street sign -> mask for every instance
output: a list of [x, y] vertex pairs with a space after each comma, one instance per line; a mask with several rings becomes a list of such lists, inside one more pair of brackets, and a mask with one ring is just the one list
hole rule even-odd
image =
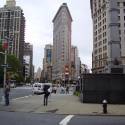
[[0, 66], [2, 67], [11, 68], [11, 66], [7, 64], [3, 64], [3, 65]]
[[4, 65], [0, 65], [3, 67], [8, 67], [8, 64], [2, 64]]

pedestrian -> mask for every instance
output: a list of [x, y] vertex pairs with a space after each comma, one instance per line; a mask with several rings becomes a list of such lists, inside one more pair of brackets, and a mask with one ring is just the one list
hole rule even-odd
[[9, 96], [10, 88], [9, 81], [6, 81], [6, 86], [5, 84], [4, 91], [5, 101], [5, 105], [8, 106], [9, 104]]
[[57, 91], [57, 87], [55, 86], [54, 86], [54, 91], [55, 95]]
[[62, 85], [61, 87], [61, 94], [64, 94], [65, 93], [65, 89]]
[[48, 97], [50, 94], [49, 90], [49, 86], [45, 85], [44, 86], [44, 106], [47, 106], [48, 104]]
[[66, 89], [66, 94], [69, 94], [69, 86], [67, 86]]

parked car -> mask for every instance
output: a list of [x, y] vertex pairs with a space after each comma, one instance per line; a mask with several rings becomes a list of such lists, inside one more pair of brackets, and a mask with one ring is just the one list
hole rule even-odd
[[44, 90], [43, 91], [44, 83], [34, 83], [32, 87], [32, 90], [34, 94], [43, 94]]
[[10, 87], [13, 88], [17, 87], [16, 86], [15, 83], [10, 83]]
[[26, 86], [31, 86], [31, 84], [30, 83], [26, 83]]

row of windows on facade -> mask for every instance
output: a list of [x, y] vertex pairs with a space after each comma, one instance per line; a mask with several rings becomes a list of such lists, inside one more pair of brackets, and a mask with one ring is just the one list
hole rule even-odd
[[[3, 39], [7, 36], [9, 35], [10, 36], [14, 33], [12, 33], [12, 34], [6, 31], [1, 31], [0, 29], [1, 35], [0, 34], [1, 39]], [[18, 41], [19, 35], [18, 33], [15, 33], [13, 38], [10, 40], [14, 41]], [[9, 37], [9, 38], [10, 38], [11, 37]]]
[[106, 52], [97, 56], [95, 56], [95, 61], [97, 61], [102, 60], [107, 58], [107, 53]]
[[107, 46], [105, 46], [107, 45], [103, 46], [103, 48], [96, 49], [94, 52], [94, 54], [98, 54], [104, 52], [102, 51], [107, 51]]
[[[98, 27], [101, 26], [101, 25], [106, 23], [106, 18], [101, 18], [101, 14], [99, 17], [94, 19], [94, 23], [96, 26], [95, 27], [97, 30], [97, 24], [98, 22]], [[120, 20], [121, 19], [123, 18], [123, 17], [121, 18], [120, 14], [118, 17], [119, 22]], [[125, 22], [125, 17], [124, 15], [124, 20]], [[124, 8], [124, 12], [125, 14], [125, 10]], [[120, 12], [120, 11], [119, 10], [119, 12]], [[97, 21], [97, 19], [98, 19], [98, 20]], [[99, 22], [100, 21], [102, 22]]]
[[125, 9], [121, 8], [117, 10], [119, 15], [121, 14], [119, 13], [123, 13], [121, 12], [125, 13]]
[[103, 0], [93, 0], [94, 2], [94, 6], [96, 7], [100, 7], [106, 4], [104, 3], [107, 1]]
[[97, 60], [94, 64], [94, 68], [100, 67], [104, 67], [107, 63], [107, 61], [105, 60], [103, 61], [98, 61], [97, 63]]
[[120, 7], [121, 6], [125, 6], [125, 2], [117, 2], [117, 6]]
[[94, 35], [95, 37], [94, 41], [95, 40], [96, 43], [99, 39], [100, 40], [105, 37], [106, 37], [106, 32], [105, 32], [101, 34], [97, 34], [97, 31]]
[[0, 18], [4, 18], [13, 17], [20, 17], [21, 15], [21, 11], [5, 11], [7, 12], [4, 11], [0, 13]]
[[107, 39], [104, 39], [102, 44], [102, 41], [98, 41], [100, 42], [94, 44], [95, 49], [96, 48], [101, 46], [107, 43]]
[[[13, 29], [15, 31], [19, 31], [20, 30], [19, 25], [15, 25], [14, 27], [10, 28], [7, 27], [9, 26], [5, 25], [4, 27], [4, 31], [7, 31], [8, 29], [10, 30], [8, 31], [13, 32]], [[0, 25], [0, 29], [3, 29], [3, 25]]]
[[120, 35], [124, 32], [125, 35], [125, 30], [122, 32], [120, 29], [119, 32]]
[[97, 29], [102, 27], [104, 31], [106, 28], [106, 19], [102, 20], [104, 21], [98, 23], [98, 24], [99, 25], [95, 24], [94, 25], [95, 30], [97, 30]]
[[96, 14], [94, 14], [94, 23], [98, 23], [96, 22], [99, 21], [106, 17], [106, 11], [102, 12], [104, 13]]
[[[98, 27], [106, 23], [106, 18], [101, 18], [98, 22], [98, 24], [97, 23], [97, 19], [95, 20], [94, 25], [98, 25], [98, 26]], [[101, 21], [101, 19], [102, 19], [102, 20]]]
[[98, 32], [97, 29], [93, 29], [95, 30], [94, 35], [97, 35], [97, 32], [99, 34], [103, 32], [105, 32], [106, 28], [106, 25], [102, 26], [104, 27], [98, 29]]
[[[106, 2], [104, 1], [101, 5], [101, 2], [98, 3], [98, 8], [102, 7], [104, 9], [99, 9], [98, 12], [98, 14], [102, 12], [104, 11], [102, 10], [104, 10], [106, 5], [104, 3]], [[122, 6], [120, 7], [124, 6], [125, 8], [125, 2], [117, 2], [117, 6], [119, 7]], [[97, 10], [97, 5], [95, 1], [94, 6], [95, 13]]]
[[[99, 15], [98, 20], [100, 20], [101, 19], [101, 17], [103, 17], [106, 16], [106, 12], [104, 12], [105, 11], [105, 6], [103, 7], [97, 11], [97, 7], [95, 6], [95, 11], [96, 13], [94, 13], [94, 17], [97, 17]], [[125, 9], [119, 9], [118, 12], [120, 14], [121, 11], [123, 11], [125, 13]], [[125, 2], [121, 2], [121, 7], [123, 5], [125, 7]], [[117, 3], [118, 7], [120, 6], [120, 2]], [[102, 16], [100, 14], [102, 14]], [[104, 12], [104, 13], [103, 12]], [[103, 14], [102, 13], [103, 13]]]
[[120, 16], [118, 16], [118, 21], [119, 21], [123, 18], [125, 22], [125, 15], [124, 18]]
[[0, 18], [0, 29], [9, 30], [14, 31], [12, 30], [16, 31], [19, 31], [19, 25], [20, 27], [19, 23], [20, 25], [20, 21], [18, 17], [17, 19], [8, 21], [9, 20], [1, 20]]
[[94, 34], [96, 37], [97, 33], [99, 36], [100, 33], [104, 33], [106, 29], [106, 25], [105, 25], [101, 27], [97, 30], [97, 28], [93, 29], [95, 30]]
[[63, 26], [62, 25], [63, 23], [63, 25], [68, 23], [68, 17], [67, 19], [65, 15], [63, 16], [59, 16], [57, 17], [55, 22], [54, 23], [54, 31], [58, 31], [59, 27]]
[[[62, 43], [64, 43], [64, 39], [67, 38], [69, 42], [69, 34], [70, 36], [69, 31], [67, 35], [65, 31], [61, 31], [63, 32], [58, 32], [58, 35], [55, 35], [54, 39], [52, 39], [56, 42], [58, 41], [62, 41]], [[65, 34], [66, 34], [66, 35], [65, 36]]]
[[98, 15], [105, 11], [106, 7], [106, 4], [99, 5], [98, 8], [96, 5], [95, 3], [93, 10], [94, 10], [94, 15], [95, 17], [97, 13]]

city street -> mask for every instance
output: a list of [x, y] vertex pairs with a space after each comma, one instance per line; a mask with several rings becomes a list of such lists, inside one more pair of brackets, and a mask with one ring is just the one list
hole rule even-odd
[[6, 112], [0, 111], [0, 124], [3, 125], [125, 125], [125, 117], [121, 116], [90, 116], [84, 116], [75, 115], [72, 119], [65, 121], [67, 120], [63, 120], [68, 116], [64, 115], [48, 114], [37, 114], [31, 113], [15, 112]]
[[[43, 95], [32, 95], [32, 91], [31, 87], [18, 87], [16, 88], [11, 89], [11, 102], [9, 106], [0, 105], [0, 124], [3, 125], [11, 125], [9, 124], [16, 125], [32, 125], [36, 124], [37, 125], [125, 125], [125, 111], [122, 109], [125, 109], [125, 105], [109, 105], [108, 108], [108, 114], [105, 115], [102, 113], [102, 109], [101, 104], [84, 104], [80, 102], [78, 97], [77, 96], [73, 96], [72, 91], [70, 91], [70, 94], [60, 94], [58, 90], [57, 94], [52, 94], [49, 98], [49, 103], [47, 107], [43, 105]], [[28, 96], [31, 95], [33, 96]]]
[[[13, 99], [26, 96], [32, 95], [32, 88], [27, 86], [25, 87], [21, 87], [11, 88], [10, 93], [10, 99]], [[4, 89], [0, 88], [0, 101], [3, 95], [3, 90]]]

